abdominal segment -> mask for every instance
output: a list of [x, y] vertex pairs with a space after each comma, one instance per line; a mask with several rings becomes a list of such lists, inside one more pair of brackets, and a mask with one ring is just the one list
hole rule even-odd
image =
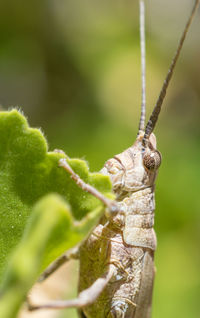
[[[95, 229], [81, 248], [81, 256], [79, 292], [91, 286], [94, 281], [108, 271], [109, 266], [114, 266], [114, 273], [112, 278], [104, 290], [95, 302], [95, 303], [82, 309], [82, 317], [93, 318], [149, 318], [151, 303], [151, 296], [153, 281], [154, 272], [153, 257], [153, 251], [149, 249], [140, 247], [136, 247], [128, 245], [124, 242], [122, 231], [113, 229], [110, 224], [106, 225], [103, 221]], [[142, 306], [142, 311], [139, 310]]]

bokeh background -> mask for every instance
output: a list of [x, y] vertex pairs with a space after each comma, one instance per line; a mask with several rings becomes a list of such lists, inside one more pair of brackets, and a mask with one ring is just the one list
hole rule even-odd
[[[71, 157], [81, 157], [87, 160], [92, 170], [99, 170], [107, 159], [120, 152], [132, 144], [136, 136], [139, 119], [141, 93], [138, 1], [134, 0], [41, 0], [1, 0], [0, 5], [0, 103], [3, 109], [8, 109], [12, 106], [19, 106], [33, 127], [41, 127], [48, 139], [50, 149], [61, 148]], [[158, 238], [158, 246], [155, 259], [157, 269], [153, 301], [153, 318], [175, 318], [200, 317], [199, 301], [200, 297], [200, 175], [199, 167], [200, 155], [200, 9], [191, 27], [166, 98], [160, 118], [155, 131], [158, 139], [158, 147], [163, 156], [163, 160], [156, 186], [156, 222], [155, 226]], [[146, 10], [147, 48], [147, 114], [149, 115], [154, 105], [185, 22], [193, 4], [194, 0], [148, 0]], [[34, 294], [42, 300], [44, 289], [53, 298], [75, 296], [77, 269], [77, 265], [73, 262], [69, 267], [61, 269], [44, 287], [36, 287]], [[35, 314], [21, 313], [20, 317], [66, 317], [73, 318], [77, 317], [75, 310], [66, 310], [61, 313], [45, 311]]]

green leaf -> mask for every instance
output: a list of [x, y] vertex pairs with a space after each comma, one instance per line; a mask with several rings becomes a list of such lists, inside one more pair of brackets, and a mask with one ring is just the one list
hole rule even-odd
[[[21, 305], [25, 300], [27, 293], [37, 278], [41, 268], [41, 264], [46, 255], [50, 247], [49, 242], [60, 233], [60, 239], [64, 239], [69, 238], [68, 243], [68, 247], [73, 246], [73, 240], [69, 240], [71, 235], [75, 237], [75, 234], [77, 230], [74, 225], [72, 216], [69, 208], [63, 200], [57, 195], [52, 195], [46, 196], [37, 203], [34, 208], [22, 239], [12, 256], [5, 274], [3, 284], [1, 291], [0, 306], [0, 317], [13, 318], [15, 317]], [[61, 228], [65, 231], [60, 231]]]
[[[91, 229], [102, 206], [101, 202], [91, 195], [83, 191], [74, 183], [69, 174], [62, 169], [58, 167], [58, 161], [64, 155], [52, 152], [47, 152], [47, 143], [43, 135], [39, 129], [33, 129], [29, 127], [25, 118], [18, 110], [12, 110], [11, 112], [0, 112], [0, 221], [0, 280], [8, 262], [8, 257], [17, 245], [21, 238], [35, 202], [43, 196], [51, 192], [56, 192], [63, 196], [70, 205], [73, 217], [82, 222], [78, 231], [73, 236], [70, 232], [70, 237], [66, 234], [64, 242], [59, 239], [59, 233], [66, 230], [63, 224], [52, 239], [43, 267], [47, 265], [66, 250], [70, 246], [77, 243]], [[85, 161], [77, 159], [68, 159], [68, 162], [74, 170], [84, 180], [94, 186], [110, 198], [114, 198], [111, 192], [111, 183], [109, 178], [98, 173], [90, 173], [87, 165]], [[85, 218], [90, 212], [90, 217]], [[79, 232], [79, 238], [77, 234]]]

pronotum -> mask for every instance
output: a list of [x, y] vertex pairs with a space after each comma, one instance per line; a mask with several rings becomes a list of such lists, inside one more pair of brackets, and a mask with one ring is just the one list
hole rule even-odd
[[140, 28], [142, 83], [142, 94], [141, 113], [138, 134], [135, 142], [130, 148], [108, 160], [100, 173], [110, 176], [117, 201], [110, 201], [95, 189], [81, 180], [79, 176], [75, 174], [64, 158], [60, 160], [59, 165], [65, 169], [82, 189], [91, 193], [103, 202], [106, 207], [106, 212], [87, 239], [78, 247], [63, 255], [46, 269], [41, 277], [41, 281], [45, 279], [61, 265], [71, 258], [80, 258], [79, 296], [75, 299], [64, 301], [53, 301], [47, 304], [39, 305], [29, 304], [29, 309], [33, 310], [45, 308], [62, 308], [77, 307], [81, 318], [151, 318], [151, 307], [154, 276], [154, 254], [156, 247], [156, 236], [153, 229], [154, 221], [154, 211], [155, 207], [154, 196], [155, 181], [161, 161], [161, 155], [156, 146], [156, 138], [153, 133], [169, 83], [171, 78], [185, 38], [200, 0], [196, 0], [193, 8], [180, 39], [177, 49], [164, 82], [156, 104], [145, 127], [145, 108], [146, 104], [145, 91], [145, 41], [144, 18], [144, 0], [140, 0]]

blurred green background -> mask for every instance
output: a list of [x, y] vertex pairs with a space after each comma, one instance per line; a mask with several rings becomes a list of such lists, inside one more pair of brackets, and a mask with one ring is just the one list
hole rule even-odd
[[[27, 1], [1, 0], [0, 5], [0, 103], [5, 110], [13, 106], [19, 106], [28, 118], [30, 124], [35, 127], [41, 127], [48, 139], [50, 149], [61, 148], [71, 157], [84, 157], [89, 163], [92, 170], [99, 170], [107, 159], [129, 147], [134, 141], [137, 131], [139, 119], [141, 94], [138, 1], [132, 0], [50, 0], [46, 1], [31, 0]], [[159, 149], [163, 156], [163, 160], [156, 186], [156, 219], [155, 224], [158, 240], [158, 246], [155, 259], [157, 270], [155, 284], [153, 306], [153, 318], [175, 318], [200, 317], [199, 299], [200, 295], [200, 176], [199, 168], [200, 144], [200, 10], [190, 30], [165, 101], [156, 131]], [[147, 49], [147, 114], [149, 115], [155, 103], [181, 32], [194, 1], [190, 0], [174, 1], [149, 0], [146, 9]], [[61, 317], [77, 317], [74, 311], [65, 310]], [[66, 285], [70, 283], [66, 278]]]

